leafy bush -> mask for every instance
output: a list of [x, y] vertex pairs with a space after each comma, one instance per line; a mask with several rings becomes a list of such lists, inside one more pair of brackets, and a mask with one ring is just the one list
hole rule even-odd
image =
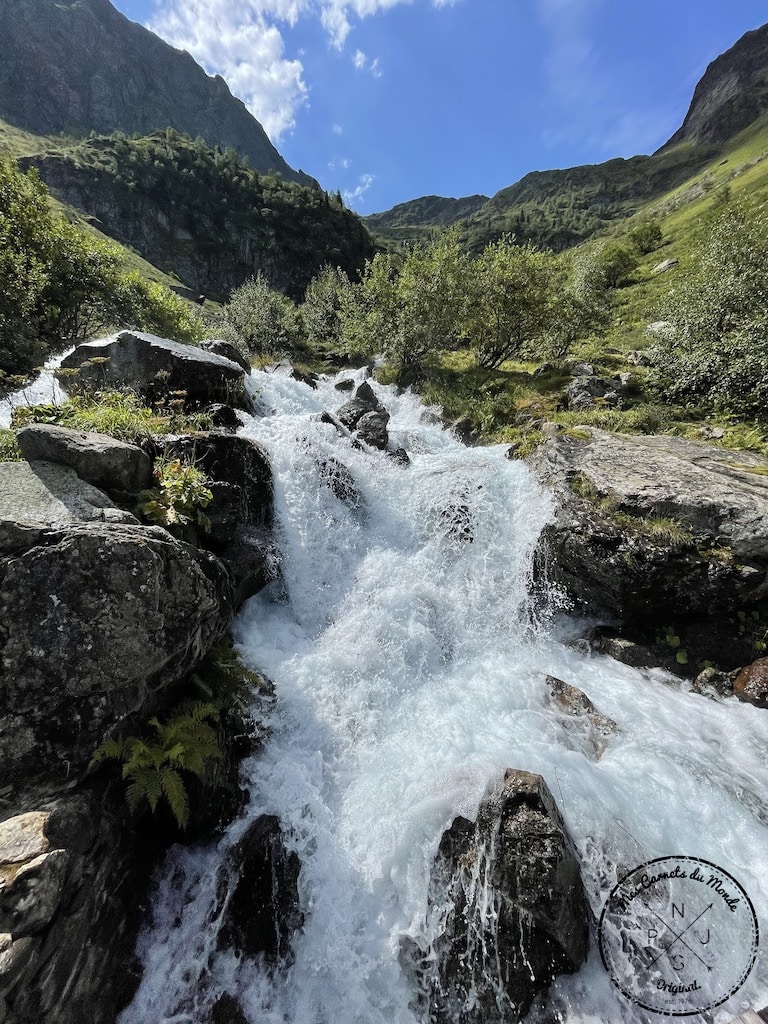
[[23, 458], [17, 444], [14, 431], [0, 427], [0, 462], [23, 461]]
[[233, 293], [223, 312], [222, 336], [247, 352], [273, 358], [289, 355], [299, 348], [303, 340], [298, 310], [290, 299], [270, 287], [261, 273], [247, 281]]
[[181, 539], [195, 543], [200, 530], [210, 532], [211, 522], [203, 511], [213, 498], [206, 475], [193, 465], [185, 465], [178, 458], [167, 461], [159, 460], [154, 468], [155, 488], [141, 493], [138, 507], [142, 516], [149, 521], [162, 526]]
[[705, 399], [718, 409], [765, 421], [768, 417], [768, 204], [754, 205], [743, 199], [731, 202], [718, 210], [705, 240], [698, 263], [691, 275], [670, 292], [663, 316], [674, 327], [658, 338], [653, 351], [656, 385], [668, 400], [688, 402]]

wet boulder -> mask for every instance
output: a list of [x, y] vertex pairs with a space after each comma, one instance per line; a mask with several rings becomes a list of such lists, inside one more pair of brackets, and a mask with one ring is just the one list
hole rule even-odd
[[384, 409], [378, 409], [363, 414], [357, 422], [357, 435], [359, 440], [372, 447], [382, 450], [386, 450], [389, 439], [387, 427], [390, 417]]
[[492, 1020], [519, 1021], [558, 974], [576, 972], [586, 959], [588, 940], [588, 909], [578, 863], [558, 809], [542, 777], [522, 771], [508, 770], [482, 801], [476, 822], [459, 817], [443, 835], [433, 869], [429, 892], [429, 915], [436, 932], [431, 951], [423, 951], [421, 981], [435, 1024], [483, 1024]]
[[550, 703], [566, 729], [568, 735], [574, 743], [590, 760], [597, 761], [602, 757], [612, 737], [619, 733], [617, 723], [598, 710], [590, 699], [582, 690], [554, 676], [546, 676], [546, 683], [549, 689]]
[[211, 525], [210, 533], [200, 533], [200, 543], [209, 548], [231, 568], [236, 582], [236, 601], [238, 605], [264, 587], [276, 574], [276, 557], [271, 531], [273, 512], [273, 483], [271, 466], [266, 451], [256, 442], [241, 435], [202, 432], [197, 434], [158, 436], [156, 442], [161, 455], [166, 458], [178, 458], [199, 468], [208, 477], [213, 498], [205, 511]]
[[763, 657], [742, 669], [735, 678], [733, 682], [733, 693], [742, 701], [763, 708], [768, 708], [768, 658]]
[[387, 426], [390, 418], [389, 414], [383, 407], [369, 383], [365, 381], [357, 387], [354, 397], [336, 411], [335, 418], [347, 430], [357, 432], [358, 439], [371, 447], [386, 451], [389, 441]]
[[337, 498], [355, 511], [363, 510], [365, 506], [364, 500], [358, 485], [348, 467], [335, 458], [327, 457], [316, 461], [321, 478]]
[[228, 900], [218, 941], [219, 949], [231, 948], [239, 955], [250, 957], [261, 955], [271, 964], [276, 964], [290, 957], [292, 936], [304, 924], [298, 890], [300, 863], [297, 854], [287, 850], [278, 817], [265, 815], [255, 820], [231, 850], [228, 859], [228, 870], [231, 878], [236, 880], [231, 896]]

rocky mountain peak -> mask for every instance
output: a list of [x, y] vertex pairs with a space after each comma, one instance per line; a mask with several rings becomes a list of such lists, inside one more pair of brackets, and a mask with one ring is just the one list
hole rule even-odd
[[748, 126], [768, 108], [768, 24], [745, 34], [731, 48], [711, 62], [697, 86], [688, 112], [682, 126], [666, 144], [665, 148], [682, 141], [689, 141], [696, 145], [724, 142]]
[[212, 146], [232, 147], [240, 156], [247, 156], [252, 167], [264, 173], [277, 172], [286, 180], [314, 183], [306, 174], [292, 170], [269, 140], [261, 125], [231, 92], [221, 76], [209, 77], [188, 53], [177, 50], [140, 25], [130, 21], [106, 0], [8, 0], [0, 4], [0, 37], [3, 41], [0, 65], [0, 118], [36, 134], [75, 134], [124, 132], [146, 134], [169, 127], [193, 137], [201, 136]]

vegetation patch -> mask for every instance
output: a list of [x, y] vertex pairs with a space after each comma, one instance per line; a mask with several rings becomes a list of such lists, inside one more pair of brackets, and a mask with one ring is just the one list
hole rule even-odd
[[190, 784], [197, 779], [210, 789], [220, 784], [219, 770], [226, 757], [222, 721], [231, 709], [242, 709], [253, 693], [267, 693], [268, 687], [264, 679], [243, 666], [229, 641], [212, 649], [190, 676], [189, 685], [197, 694], [196, 698], [179, 702], [163, 719], [152, 717], [140, 734], [108, 739], [97, 748], [91, 760], [92, 769], [105, 762], [116, 762], [125, 785], [126, 800], [131, 811], [138, 814], [147, 808], [154, 815], [163, 807], [169, 810], [181, 831], [187, 828], [190, 815]]
[[113, 390], [72, 397], [60, 404], [42, 404], [16, 407], [13, 412], [12, 425], [17, 428], [30, 423], [49, 423], [81, 430], [102, 433], [130, 443], [139, 444], [149, 440], [153, 434], [181, 433], [209, 429], [211, 421], [206, 413], [185, 414], [181, 412], [183, 398], [171, 398], [156, 410], [143, 405], [136, 394], [128, 390]]
[[185, 464], [180, 459], [156, 460], [154, 471], [155, 488], [140, 493], [138, 505], [138, 511], [145, 520], [162, 526], [179, 539], [196, 544], [200, 533], [210, 533], [211, 523], [204, 511], [213, 498], [206, 475], [194, 465]]

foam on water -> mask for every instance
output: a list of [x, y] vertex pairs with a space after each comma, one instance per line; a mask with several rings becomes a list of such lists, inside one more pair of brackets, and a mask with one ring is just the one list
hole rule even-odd
[[[357, 450], [316, 414], [345, 400], [327, 381], [314, 391], [284, 375], [253, 375], [262, 414], [242, 430], [268, 447], [274, 471], [282, 580], [246, 604], [237, 621], [236, 638], [246, 662], [273, 679], [278, 696], [266, 748], [242, 766], [249, 807], [215, 847], [173, 850], [158, 883], [151, 921], [139, 942], [145, 978], [120, 1023], [202, 1022], [221, 991], [235, 992], [251, 1024], [416, 1024], [413, 995], [398, 958], [404, 936], [429, 943], [428, 887], [431, 866], [442, 832], [458, 814], [473, 818], [488, 783], [509, 766], [541, 773], [555, 796], [578, 852], [590, 903], [596, 915], [621, 872], [657, 856], [683, 854], [719, 863], [744, 885], [762, 922], [768, 909], [768, 746], [764, 712], [734, 701], [709, 701], [659, 672], [640, 672], [603, 657], [582, 655], [562, 641], [570, 626], [534, 617], [527, 601], [528, 574], [537, 537], [553, 511], [551, 500], [523, 465], [505, 460], [503, 448], [466, 449], [440, 428], [412, 396], [375, 385], [391, 415], [390, 436], [412, 454], [407, 469], [378, 453]], [[255, 816], [275, 813], [301, 860], [300, 893], [306, 917], [291, 966], [275, 974], [216, 949], [220, 865], [227, 851]], [[577, 976], [558, 979], [551, 992], [561, 1020], [573, 1024], [656, 1020], [615, 990], [593, 943], [589, 961]], [[544, 677], [548, 672], [580, 687], [621, 729], [598, 763], [586, 757], [579, 740], [550, 709]], [[764, 951], [739, 994], [705, 1020], [726, 1020], [743, 1006], [768, 1004], [768, 961]], [[334, 495], [318, 468], [331, 457], [349, 467], [363, 499], [354, 508]]]

